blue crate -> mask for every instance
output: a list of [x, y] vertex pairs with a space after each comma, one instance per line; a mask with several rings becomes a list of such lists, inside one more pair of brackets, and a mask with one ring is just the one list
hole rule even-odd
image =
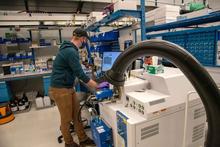
[[92, 119], [90, 124], [91, 126], [92, 136], [95, 143], [97, 147], [113, 147], [113, 143], [112, 130], [111, 128], [107, 126], [105, 122], [98, 117], [96, 117]]
[[95, 95], [97, 100], [100, 101], [110, 98], [113, 96], [113, 90], [112, 90], [108, 88], [105, 88], [101, 89], [95, 92], [97, 93]]
[[112, 46], [110, 45], [99, 45], [98, 47], [97, 45], [96, 51], [97, 51], [102, 54], [103, 52], [110, 51], [112, 50]]
[[7, 86], [6, 82], [0, 82], [0, 102], [6, 102], [10, 101], [11, 97], [10, 91], [8, 86]]

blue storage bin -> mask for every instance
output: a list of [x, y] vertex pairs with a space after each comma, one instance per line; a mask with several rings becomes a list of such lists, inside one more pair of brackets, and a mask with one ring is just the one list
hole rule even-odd
[[112, 128], [109, 127], [104, 121], [97, 117], [94, 118], [90, 121], [91, 127], [92, 136], [95, 143], [97, 147], [113, 147], [113, 141]]
[[6, 102], [10, 101], [10, 97], [9, 88], [6, 83], [7, 82], [0, 82], [0, 102]]
[[206, 66], [214, 66], [215, 64], [215, 57], [216, 59], [215, 50], [215, 40], [216, 32], [214, 31], [210, 31], [212, 32], [206, 32], [192, 33], [177, 35], [169, 35], [163, 36], [163, 39], [174, 43], [179, 45], [186, 49], [189, 52], [202, 64]]
[[49, 91], [48, 93], [50, 86], [51, 80], [51, 76], [45, 76], [43, 77], [44, 91], [44, 95], [47, 96], [49, 95]]

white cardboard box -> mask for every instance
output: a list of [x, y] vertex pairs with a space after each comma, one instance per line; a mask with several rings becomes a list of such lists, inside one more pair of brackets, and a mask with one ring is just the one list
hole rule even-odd
[[128, 10], [137, 10], [137, 1], [131, 0], [133, 1], [127, 1], [129, 0], [125, 1], [122, 1], [121, 0], [117, 1], [114, 5], [114, 12], [116, 12], [116, 11], [125, 9]]
[[156, 19], [162, 19], [166, 18], [170, 20], [174, 20], [175, 19], [176, 21], [176, 17], [179, 16], [180, 7], [179, 6], [165, 5], [163, 6], [162, 6], [146, 13], [146, 20], [147, 22], [152, 21], [157, 21], [155, 20], [159, 21]]
[[88, 19], [98, 21], [102, 19], [104, 17], [103, 12], [91, 12]]
[[173, 17], [177, 18], [175, 17], [179, 16], [180, 8], [179, 6], [174, 6], [166, 5], [164, 6], [163, 6], [159, 8], [156, 9], [155, 19], [167, 17]]

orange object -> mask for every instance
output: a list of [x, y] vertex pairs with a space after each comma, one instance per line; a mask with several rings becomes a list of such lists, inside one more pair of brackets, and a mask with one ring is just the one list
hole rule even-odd
[[3, 124], [10, 122], [15, 118], [11, 110], [11, 108], [10, 108], [8, 103], [0, 103], [0, 125]]

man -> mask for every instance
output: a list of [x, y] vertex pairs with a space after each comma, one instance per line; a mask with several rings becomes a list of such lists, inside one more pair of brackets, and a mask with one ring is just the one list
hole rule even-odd
[[51, 87], [49, 91], [50, 96], [57, 104], [61, 119], [61, 131], [64, 138], [65, 143], [65, 147], [79, 147], [79, 145], [75, 143], [69, 131], [70, 123], [72, 120], [74, 123], [74, 128], [79, 139], [80, 146], [94, 145], [94, 143], [86, 134], [83, 127], [82, 123], [78, 119], [79, 106], [79, 102], [73, 89], [74, 82], [76, 77], [80, 79], [90, 87], [93, 88], [97, 88], [97, 83], [88, 77], [84, 72], [81, 67], [79, 55], [78, 50], [85, 47], [86, 42], [89, 37], [86, 31], [80, 28], [78, 28], [73, 31], [73, 35], [71, 41], [64, 41], [61, 46], [55, 60], [53, 65], [53, 69], [51, 79]]

